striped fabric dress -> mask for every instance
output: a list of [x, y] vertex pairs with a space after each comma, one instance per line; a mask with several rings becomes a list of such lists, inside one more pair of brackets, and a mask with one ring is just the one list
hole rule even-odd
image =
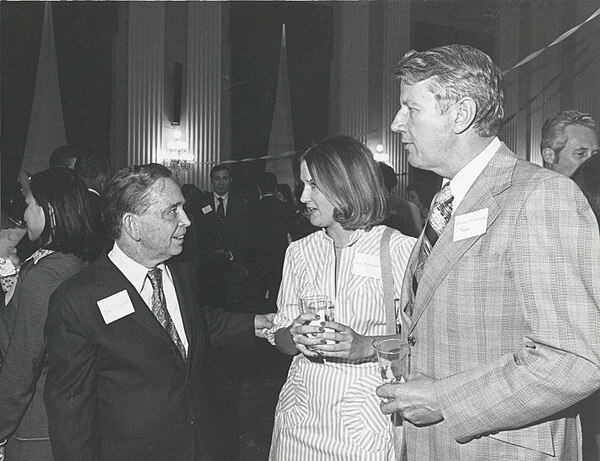
[[[269, 459], [274, 461], [337, 460], [381, 461], [394, 459], [390, 419], [381, 413], [375, 390], [382, 382], [375, 361], [352, 363], [339, 359], [313, 359], [298, 353], [293, 360], [276, 409], [273, 435]], [[380, 241], [385, 226], [376, 226], [371, 231], [357, 230], [352, 234], [349, 245], [342, 250], [337, 278], [334, 244], [324, 231], [316, 232], [290, 245], [286, 254], [275, 325], [267, 336], [274, 344], [274, 331], [289, 325], [300, 313], [300, 298], [307, 296], [326, 295], [334, 302], [335, 320], [363, 335], [386, 335], [386, 327], [382, 285], [379, 267]], [[394, 231], [390, 240], [390, 248], [396, 295], [400, 292], [399, 282], [403, 277], [407, 262], [416, 240]]]

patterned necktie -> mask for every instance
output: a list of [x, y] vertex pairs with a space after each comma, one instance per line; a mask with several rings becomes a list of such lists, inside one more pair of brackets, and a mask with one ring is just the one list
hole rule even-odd
[[[434, 203], [429, 213], [428, 220], [426, 224], [425, 230], [420, 249], [417, 263], [413, 278], [413, 290], [416, 294], [420, 279], [423, 273], [425, 263], [434, 246], [442, 232], [451, 218], [453, 197], [450, 188], [450, 184], [448, 181], [435, 198]], [[411, 311], [408, 315], [412, 315]]]
[[221, 197], [219, 197], [218, 200], [219, 204], [218, 204], [216, 212], [217, 216], [220, 220], [223, 220], [225, 216], [224, 199]]
[[153, 290], [151, 302], [151, 309], [156, 318], [169, 335], [179, 350], [185, 361], [186, 357], [186, 350], [178, 334], [177, 330], [167, 309], [162, 284], [162, 270], [156, 266], [155, 268], [148, 271], [148, 277], [151, 283]]

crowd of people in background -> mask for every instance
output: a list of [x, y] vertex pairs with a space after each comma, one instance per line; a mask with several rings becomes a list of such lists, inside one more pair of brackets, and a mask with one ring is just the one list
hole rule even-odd
[[[398, 176], [391, 166], [376, 161], [366, 145], [348, 136], [334, 136], [318, 142], [293, 158], [294, 190], [268, 171], [257, 176], [252, 200], [235, 193], [233, 170], [223, 163], [210, 170], [211, 191], [178, 182], [167, 167], [157, 164], [129, 166], [112, 174], [107, 159], [64, 146], [51, 152], [47, 171], [21, 175], [19, 187], [3, 197], [0, 268], [0, 460], [172, 460], [237, 459], [236, 409], [240, 394], [240, 370], [264, 367], [281, 380], [269, 459], [276, 461], [312, 459], [409, 460], [599, 459], [600, 453], [600, 236], [600, 160], [596, 122], [589, 114], [567, 109], [544, 122], [540, 147], [545, 169], [519, 159], [498, 137], [503, 117], [502, 73], [486, 54], [469, 46], [451, 45], [422, 52], [408, 51], [395, 70], [401, 85], [401, 102], [391, 129], [401, 135], [410, 165], [439, 174], [444, 180], [435, 192], [429, 184], [415, 183], [398, 192]], [[382, 384], [375, 352], [376, 341], [398, 335], [411, 347], [411, 372], [405, 382]], [[302, 310], [304, 298], [324, 295], [335, 313], [324, 320]], [[390, 281], [394, 314], [401, 333], [386, 330], [386, 284]], [[393, 432], [388, 415], [399, 412], [405, 422]], [[231, 346], [255, 347], [251, 353], [240, 353]], [[391, 268], [384, 274], [384, 252]]]

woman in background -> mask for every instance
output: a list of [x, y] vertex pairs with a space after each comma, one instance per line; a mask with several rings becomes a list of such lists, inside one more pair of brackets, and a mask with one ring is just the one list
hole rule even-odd
[[419, 209], [421, 217], [422, 227], [425, 227], [433, 195], [428, 193], [427, 189], [425, 185], [420, 183], [414, 183], [407, 186], [407, 200], [415, 204]]
[[37, 173], [31, 178], [26, 198], [27, 207], [24, 214], [29, 239], [40, 243], [39, 249], [23, 263], [13, 294], [1, 317], [0, 346], [4, 359], [0, 372], [0, 443], [5, 451], [7, 461], [51, 460], [52, 456], [48, 433], [47, 417], [43, 401], [43, 390], [46, 372], [44, 365], [44, 327], [50, 295], [62, 282], [82, 269], [98, 254], [100, 245], [94, 226], [86, 185], [70, 170], [65, 168], [54, 168]]
[[295, 209], [296, 209], [296, 203], [292, 195], [291, 189], [289, 185], [285, 183], [278, 183], [276, 193], [276, 198], [281, 201], [287, 203]]
[[[349, 137], [340, 136], [327, 139], [310, 148], [300, 159], [300, 178], [305, 186], [300, 199], [305, 205], [311, 224], [321, 229], [289, 245], [286, 255], [274, 326], [266, 337], [282, 351], [294, 357], [276, 409], [270, 460], [284, 461], [325, 459], [373, 461], [385, 461], [394, 459], [390, 420], [381, 414], [375, 388], [381, 384], [373, 343], [374, 338], [386, 335], [386, 320], [380, 266], [380, 242], [385, 226], [377, 225], [385, 218], [386, 196], [381, 172], [370, 151], [361, 142]], [[326, 350], [317, 350], [323, 338], [308, 338], [307, 333], [318, 333], [322, 328], [305, 324], [315, 317], [301, 313], [300, 301], [303, 297], [324, 295], [333, 302], [335, 313], [335, 343]], [[393, 230], [389, 246], [394, 280], [402, 280], [415, 239]], [[394, 293], [398, 298], [401, 287], [397, 286]], [[365, 268], [375, 265], [371, 272]]]

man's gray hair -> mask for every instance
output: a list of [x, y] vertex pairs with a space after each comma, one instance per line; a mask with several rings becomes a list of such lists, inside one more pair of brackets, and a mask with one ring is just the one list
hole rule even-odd
[[565, 130], [567, 126], [576, 125], [582, 125], [595, 131], [596, 123], [590, 115], [576, 110], [567, 110], [559, 113], [545, 121], [542, 128], [542, 136], [540, 144], [541, 152], [546, 148], [552, 149], [558, 156], [566, 145], [567, 141]]
[[403, 84], [410, 85], [429, 79], [428, 88], [434, 95], [443, 114], [453, 104], [464, 97], [469, 97], [474, 100], [477, 106], [477, 112], [474, 122], [474, 127], [480, 136], [488, 137], [497, 135], [502, 126], [504, 115], [503, 103], [504, 93], [503, 77], [501, 72], [488, 55], [477, 49], [466, 45], [453, 44], [421, 52], [411, 50], [404, 55], [396, 67], [394, 74], [399, 77]]

